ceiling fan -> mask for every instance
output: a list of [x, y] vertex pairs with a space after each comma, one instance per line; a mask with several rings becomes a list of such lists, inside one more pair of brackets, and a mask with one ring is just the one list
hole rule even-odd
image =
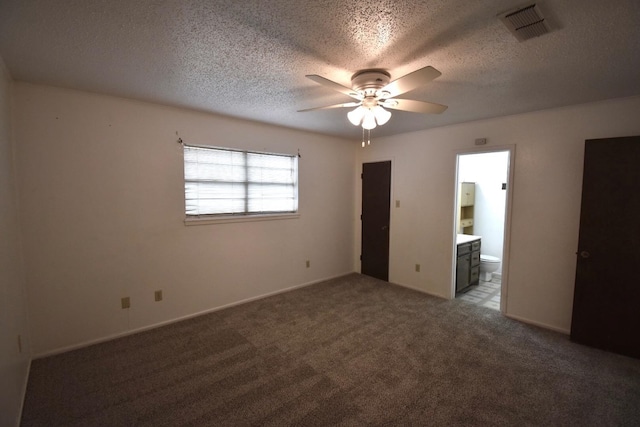
[[306, 77], [322, 85], [354, 98], [357, 101], [301, 110], [299, 112], [338, 108], [356, 108], [347, 114], [349, 121], [356, 126], [360, 126], [364, 129], [371, 130], [377, 126], [387, 123], [391, 116], [391, 112], [386, 109], [423, 113], [441, 114], [449, 107], [439, 104], [407, 99], [399, 99], [395, 97], [424, 85], [440, 76], [441, 72], [430, 66], [426, 66], [390, 82], [391, 75], [386, 71], [381, 69], [367, 69], [356, 72], [351, 79], [351, 88], [342, 85], [317, 75], [306, 75]]

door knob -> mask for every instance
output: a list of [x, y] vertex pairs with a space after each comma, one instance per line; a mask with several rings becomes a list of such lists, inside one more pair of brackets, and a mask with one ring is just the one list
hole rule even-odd
[[584, 258], [589, 258], [590, 254], [588, 251], [581, 251], [580, 254], [581, 257]]
[[384, 226], [382, 226], [381, 230], [387, 230], [388, 228], [388, 226], [386, 225]]

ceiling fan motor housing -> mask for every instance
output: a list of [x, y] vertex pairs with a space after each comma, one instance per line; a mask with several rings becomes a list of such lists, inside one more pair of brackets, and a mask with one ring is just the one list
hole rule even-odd
[[390, 74], [384, 70], [378, 69], [368, 69], [359, 71], [352, 76], [351, 81], [353, 90], [357, 92], [361, 92], [365, 94], [365, 96], [374, 96], [377, 91], [387, 85], [390, 81]]

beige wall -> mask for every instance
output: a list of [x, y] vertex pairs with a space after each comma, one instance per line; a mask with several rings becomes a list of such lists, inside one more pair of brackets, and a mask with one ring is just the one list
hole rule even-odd
[[[640, 98], [635, 97], [474, 122], [385, 138], [373, 138], [371, 146], [359, 151], [356, 175], [360, 173], [362, 161], [392, 160], [392, 200], [401, 200], [400, 208], [391, 207], [391, 228], [390, 281], [444, 297], [451, 296], [455, 173], [455, 156], [461, 150], [473, 150], [475, 138], [487, 138], [489, 146], [515, 145], [515, 175], [512, 184], [512, 219], [510, 242], [510, 263], [506, 315], [565, 332], [570, 330], [581, 193], [584, 141], [588, 139], [634, 135], [640, 134]], [[360, 207], [360, 180], [356, 180], [356, 192], [354, 264], [359, 267], [360, 235], [359, 221]], [[415, 273], [415, 263], [421, 263], [421, 273]]]
[[[30, 348], [27, 317], [24, 268], [20, 237], [18, 209], [13, 161], [13, 148], [11, 126], [11, 79], [0, 57], [0, 426], [17, 425], [26, 384], [30, 358]], [[22, 352], [19, 351], [18, 336], [21, 336]]]
[[[17, 161], [21, 202], [34, 354], [43, 355], [267, 294], [351, 272], [353, 268], [353, 200], [355, 148], [344, 140], [213, 115], [87, 93], [19, 83], [15, 85]], [[191, 226], [184, 225], [183, 159], [176, 133], [187, 143], [286, 153], [300, 152], [300, 218], [294, 219]], [[131, 309], [120, 309], [120, 298], [130, 296]], [[154, 290], [163, 289], [164, 301], [154, 302]], [[312, 261], [309, 270], [305, 265], [306, 260]]]
[[[360, 149], [359, 143], [191, 111], [75, 91], [19, 83], [15, 85], [15, 125], [17, 160], [34, 354], [41, 355], [114, 336], [263, 295], [346, 273], [359, 268], [360, 236], [360, 168], [363, 161], [393, 160], [392, 199], [401, 201], [401, 208], [392, 207], [390, 281], [444, 297], [451, 295], [455, 157], [461, 150], [474, 150], [474, 138], [487, 137], [490, 147], [515, 146], [515, 157], [506, 314], [566, 333], [570, 327], [579, 215], [584, 139], [639, 134], [640, 98], [621, 99], [480, 121], [385, 138], [374, 137], [371, 147]], [[181, 148], [176, 143], [176, 130], [186, 142], [276, 152], [300, 153], [300, 219], [191, 226], [184, 226]], [[121, 310], [120, 297], [131, 296], [132, 309]], [[165, 301], [153, 302], [153, 290], [163, 289]], [[413, 269], [416, 263], [422, 264], [420, 274]], [[311, 259], [311, 269], [304, 268], [306, 260]]]

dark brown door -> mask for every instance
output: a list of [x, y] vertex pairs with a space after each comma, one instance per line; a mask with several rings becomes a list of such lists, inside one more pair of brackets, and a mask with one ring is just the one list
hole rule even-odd
[[584, 169], [577, 265], [571, 333], [571, 339], [577, 342], [634, 357], [640, 356], [640, 136], [608, 139], [587, 140], [585, 144]]
[[362, 177], [362, 238], [361, 269], [362, 273], [388, 282], [389, 258], [389, 235], [390, 213], [391, 161], [384, 162], [364, 163]]

